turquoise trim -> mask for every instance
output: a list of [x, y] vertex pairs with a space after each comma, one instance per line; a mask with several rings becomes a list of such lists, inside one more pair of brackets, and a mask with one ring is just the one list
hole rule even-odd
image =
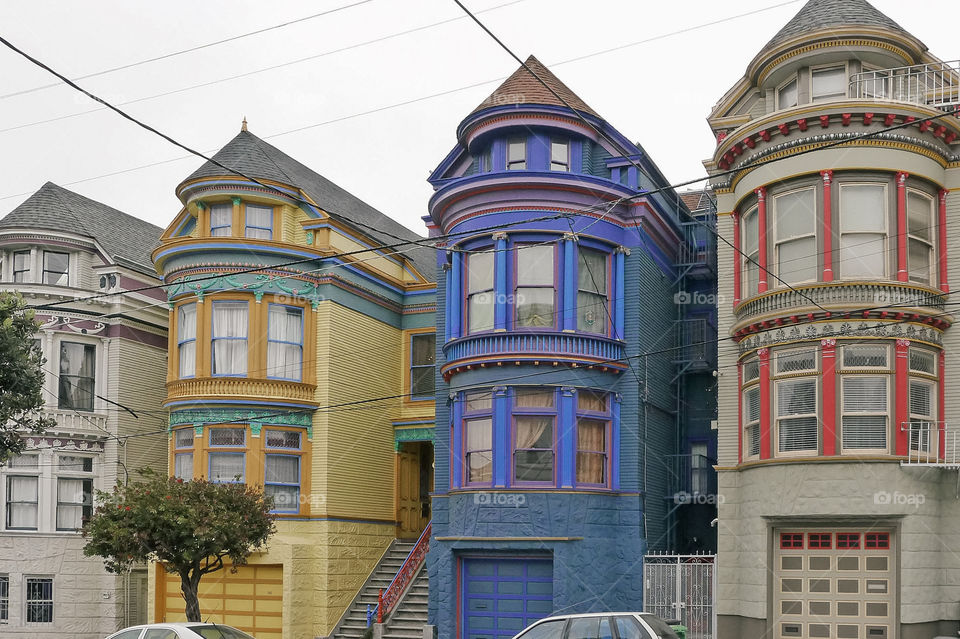
[[434, 427], [426, 428], [411, 428], [395, 430], [394, 435], [394, 440], [395, 450], [399, 450], [401, 443], [408, 442], [423, 442], [427, 441], [434, 442]]
[[202, 434], [202, 425], [212, 423], [237, 422], [244, 422], [255, 423], [259, 426], [264, 424], [298, 426], [312, 429], [312, 415], [305, 413], [293, 413], [286, 415], [271, 415], [256, 411], [250, 410], [222, 408], [206, 408], [175, 411], [170, 414], [169, 424], [171, 428], [178, 425], [189, 424], [195, 424], [197, 435]]

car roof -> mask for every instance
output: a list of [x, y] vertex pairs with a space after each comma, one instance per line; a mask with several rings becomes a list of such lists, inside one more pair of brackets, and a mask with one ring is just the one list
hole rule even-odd
[[108, 636], [122, 632], [139, 629], [157, 629], [155, 628], [166, 629], [180, 630], [187, 629], [187, 630], [201, 626], [216, 626], [234, 628], [225, 624], [220, 624], [213, 622], [158, 622], [160, 623], [142, 624], [123, 628]]
[[544, 621], [554, 619], [583, 618], [595, 617], [614, 616], [633, 615], [650, 616], [654, 613], [631, 611], [606, 611], [608, 612], [585, 613], [553, 615], [537, 621]]

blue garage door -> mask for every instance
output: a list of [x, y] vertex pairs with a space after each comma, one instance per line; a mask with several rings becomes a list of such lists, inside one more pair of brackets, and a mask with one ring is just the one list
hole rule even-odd
[[463, 561], [463, 630], [465, 639], [509, 639], [529, 624], [550, 614], [553, 608], [552, 559], [488, 559], [468, 558]]

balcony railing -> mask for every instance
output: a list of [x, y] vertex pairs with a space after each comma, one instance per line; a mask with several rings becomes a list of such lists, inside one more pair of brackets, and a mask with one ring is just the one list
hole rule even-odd
[[709, 503], [712, 501], [701, 497], [715, 496], [717, 492], [717, 474], [713, 467], [717, 463], [714, 459], [698, 454], [667, 455], [665, 461], [667, 468], [667, 499], [674, 500], [677, 504], [694, 503]]
[[253, 379], [234, 377], [207, 377], [176, 380], [167, 384], [168, 402], [176, 401], [181, 399], [233, 397], [255, 399], [285, 400], [300, 403], [315, 404], [315, 385], [283, 380]]
[[939, 108], [944, 108], [960, 104], [960, 61], [950, 61], [868, 71], [852, 75], [850, 85], [850, 97], [905, 102]]
[[949, 468], [960, 468], [960, 429], [952, 428], [945, 422], [941, 421], [914, 420], [901, 423], [901, 430], [908, 434], [909, 444], [909, 450], [907, 458], [903, 465], [944, 467]]
[[791, 288], [779, 289], [745, 301], [735, 308], [738, 320], [748, 317], [799, 310], [810, 307], [830, 306], [839, 307], [850, 306], [852, 311], [879, 308], [907, 309], [921, 307], [944, 311], [945, 295], [929, 289], [900, 284], [835, 282], [830, 284], [798, 285]]
[[601, 364], [617, 368], [625, 368], [624, 347], [621, 342], [604, 337], [583, 334], [552, 332], [504, 332], [473, 335], [455, 340], [445, 345], [444, 349], [447, 361], [445, 368], [466, 364], [472, 360], [485, 361], [540, 360], [549, 361], [553, 359], [581, 361], [587, 364]]

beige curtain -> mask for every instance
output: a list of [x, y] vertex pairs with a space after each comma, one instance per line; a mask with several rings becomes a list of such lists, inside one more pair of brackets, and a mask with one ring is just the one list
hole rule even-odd
[[606, 480], [606, 422], [595, 420], [580, 419], [578, 422], [576, 479], [578, 483], [591, 484], [604, 484]]

